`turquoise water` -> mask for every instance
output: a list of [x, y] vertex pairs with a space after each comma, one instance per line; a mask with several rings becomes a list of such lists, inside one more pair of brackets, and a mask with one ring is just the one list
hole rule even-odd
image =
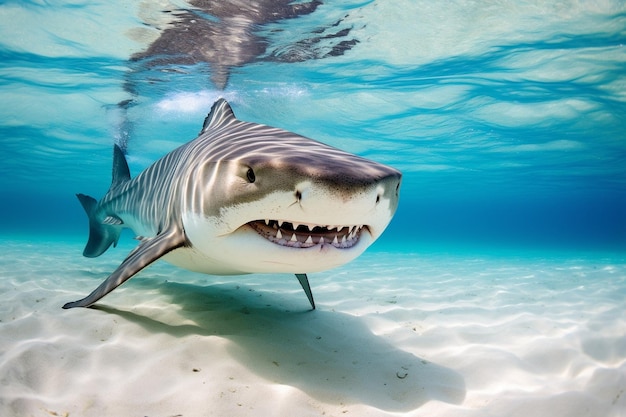
[[[211, 69], [204, 64], [164, 66], [166, 71], [138, 68], [128, 58], [147, 49], [171, 15], [145, 2], [71, 1], [67, 2], [5, 1], [0, 4], [0, 127], [2, 146], [0, 157], [0, 228], [6, 235], [86, 236], [86, 219], [74, 193], [102, 196], [110, 182], [111, 147], [115, 141], [126, 140], [133, 175], [167, 152], [195, 137], [211, 104], [219, 95], [228, 98], [240, 119], [278, 126], [399, 168], [404, 175], [400, 207], [394, 220], [375, 248], [402, 251], [471, 249], [608, 251], [622, 253], [626, 247], [626, 6], [621, 1], [544, 3], [539, 1], [509, 2], [413, 2], [344, 1], [321, 5], [311, 14], [254, 26], [266, 48], [258, 57], [232, 69], [224, 91], [211, 84]], [[353, 41], [349, 49], [336, 56], [322, 56], [341, 41]], [[314, 33], [332, 34], [349, 28], [348, 35], [314, 40]], [[304, 58], [295, 63], [269, 58], [297, 53]], [[134, 104], [125, 113], [117, 103], [132, 99]]]
[[[626, 3], [617, 0], [585, 1], [358, 0], [298, 2], [299, 18], [284, 17], [283, 0], [237, 2], [259, 6], [252, 23], [233, 17], [227, 1], [202, 2], [213, 10], [189, 10], [191, 1], [64, 0], [0, 0], [0, 405], [1, 416], [247, 415], [470, 416], [623, 417], [626, 409], [626, 77]], [[195, 138], [213, 101], [225, 96], [240, 119], [284, 128], [400, 169], [404, 173], [399, 210], [384, 235], [354, 262], [309, 276], [318, 309], [313, 312], [294, 275], [209, 276], [157, 262], [89, 309], [60, 309], [67, 302], [84, 296], [104, 280], [137, 244], [126, 232], [115, 249], [95, 259], [80, 256], [87, 237], [87, 219], [75, 193], [101, 197], [110, 186], [113, 143], [124, 146], [133, 175], [176, 147]], [[144, 56], [169, 34], [179, 35], [178, 55]], [[201, 51], [210, 65], [195, 59]]]

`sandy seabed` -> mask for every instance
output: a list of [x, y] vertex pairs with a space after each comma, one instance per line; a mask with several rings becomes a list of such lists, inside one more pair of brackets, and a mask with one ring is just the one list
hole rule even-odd
[[3, 239], [0, 260], [0, 416], [349, 416], [490, 416], [611, 417], [626, 416], [626, 259], [617, 257], [481, 257], [457, 254], [421, 254], [369, 252], [348, 266], [309, 276], [319, 309], [312, 312], [296, 278], [288, 275], [210, 276], [186, 272], [160, 261], [88, 309], [61, 310], [63, 303], [81, 298], [95, 288], [121, 261], [131, 247], [126, 244], [94, 260], [81, 257], [82, 242], [33, 241]]

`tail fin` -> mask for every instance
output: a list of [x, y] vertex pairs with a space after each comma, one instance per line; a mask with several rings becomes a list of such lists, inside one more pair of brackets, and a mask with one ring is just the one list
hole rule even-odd
[[112, 244], [116, 246], [121, 232], [121, 228], [110, 224], [104, 224], [98, 221], [95, 217], [97, 202], [94, 198], [83, 194], [76, 194], [86, 212], [89, 219], [89, 238], [83, 253], [84, 257], [95, 257], [99, 256], [107, 250]]
[[[98, 221], [96, 217], [97, 205], [97, 201], [92, 197], [82, 194], [76, 194], [79, 200], [86, 212], [89, 219], [89, 238], [82, 255], [88, 257], [98, 257], [108, 249], [111, 245], [116, 246], [121, 232], [122, 220], [114, 216], [108, 216], [102, 221]], [[115, 144], [113, 154], [112, 181], [110, 190], [122, 185], [130, 180], [130, 173], [128, 165], [122, 149]]]

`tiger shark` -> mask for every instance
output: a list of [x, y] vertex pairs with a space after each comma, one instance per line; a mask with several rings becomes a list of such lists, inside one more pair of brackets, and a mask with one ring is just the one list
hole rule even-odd
[[238, 120], [226, 100], [220, 98], [211, 108], [198, 137], [167, 154], [132, 179], [124, 154], [118, 146], [114, 146], [111, 188], [100, 201], [83, 194], [76, 194], [89, 217], [89, 238], [82, 255], [94, 258], [104, 253], [111, 245], [116, 246], [123, 228], [131, 228], [140, 242], [110, 276], [85, 298], [63, 305], [64, 309], [90, 306], [152, 263], [161, 258], [177, 266], [193, 271], [216, 275], [235, 275], [251, 273], [291, 273], [296, 275], [314, 310], [315, 304], [307, 275], [342, 265], [357, 257], [380, 236], [397, 209], [401, 176], [398, 170], [282, 129]]

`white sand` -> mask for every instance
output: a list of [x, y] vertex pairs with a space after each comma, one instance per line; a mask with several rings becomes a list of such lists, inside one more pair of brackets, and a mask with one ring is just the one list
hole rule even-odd
[[292, 276], [214, 277], [190, 273], [159, 262], [102, 300], [98, 309], [61, 310], [63, 303], [85, 296], [114, 269], [132, 246], [127, 243], [97, 259], [81, 258], [82, 242], [31, 242], [3, 239], [0, 261], [0, 416], [391, 416], [626, 416], [626, 260], [476, 258], [465, 255], [415, 255], [368, 252], [350, 266], [309, 276], [319, 309], [310, 313], [305, 295]]

